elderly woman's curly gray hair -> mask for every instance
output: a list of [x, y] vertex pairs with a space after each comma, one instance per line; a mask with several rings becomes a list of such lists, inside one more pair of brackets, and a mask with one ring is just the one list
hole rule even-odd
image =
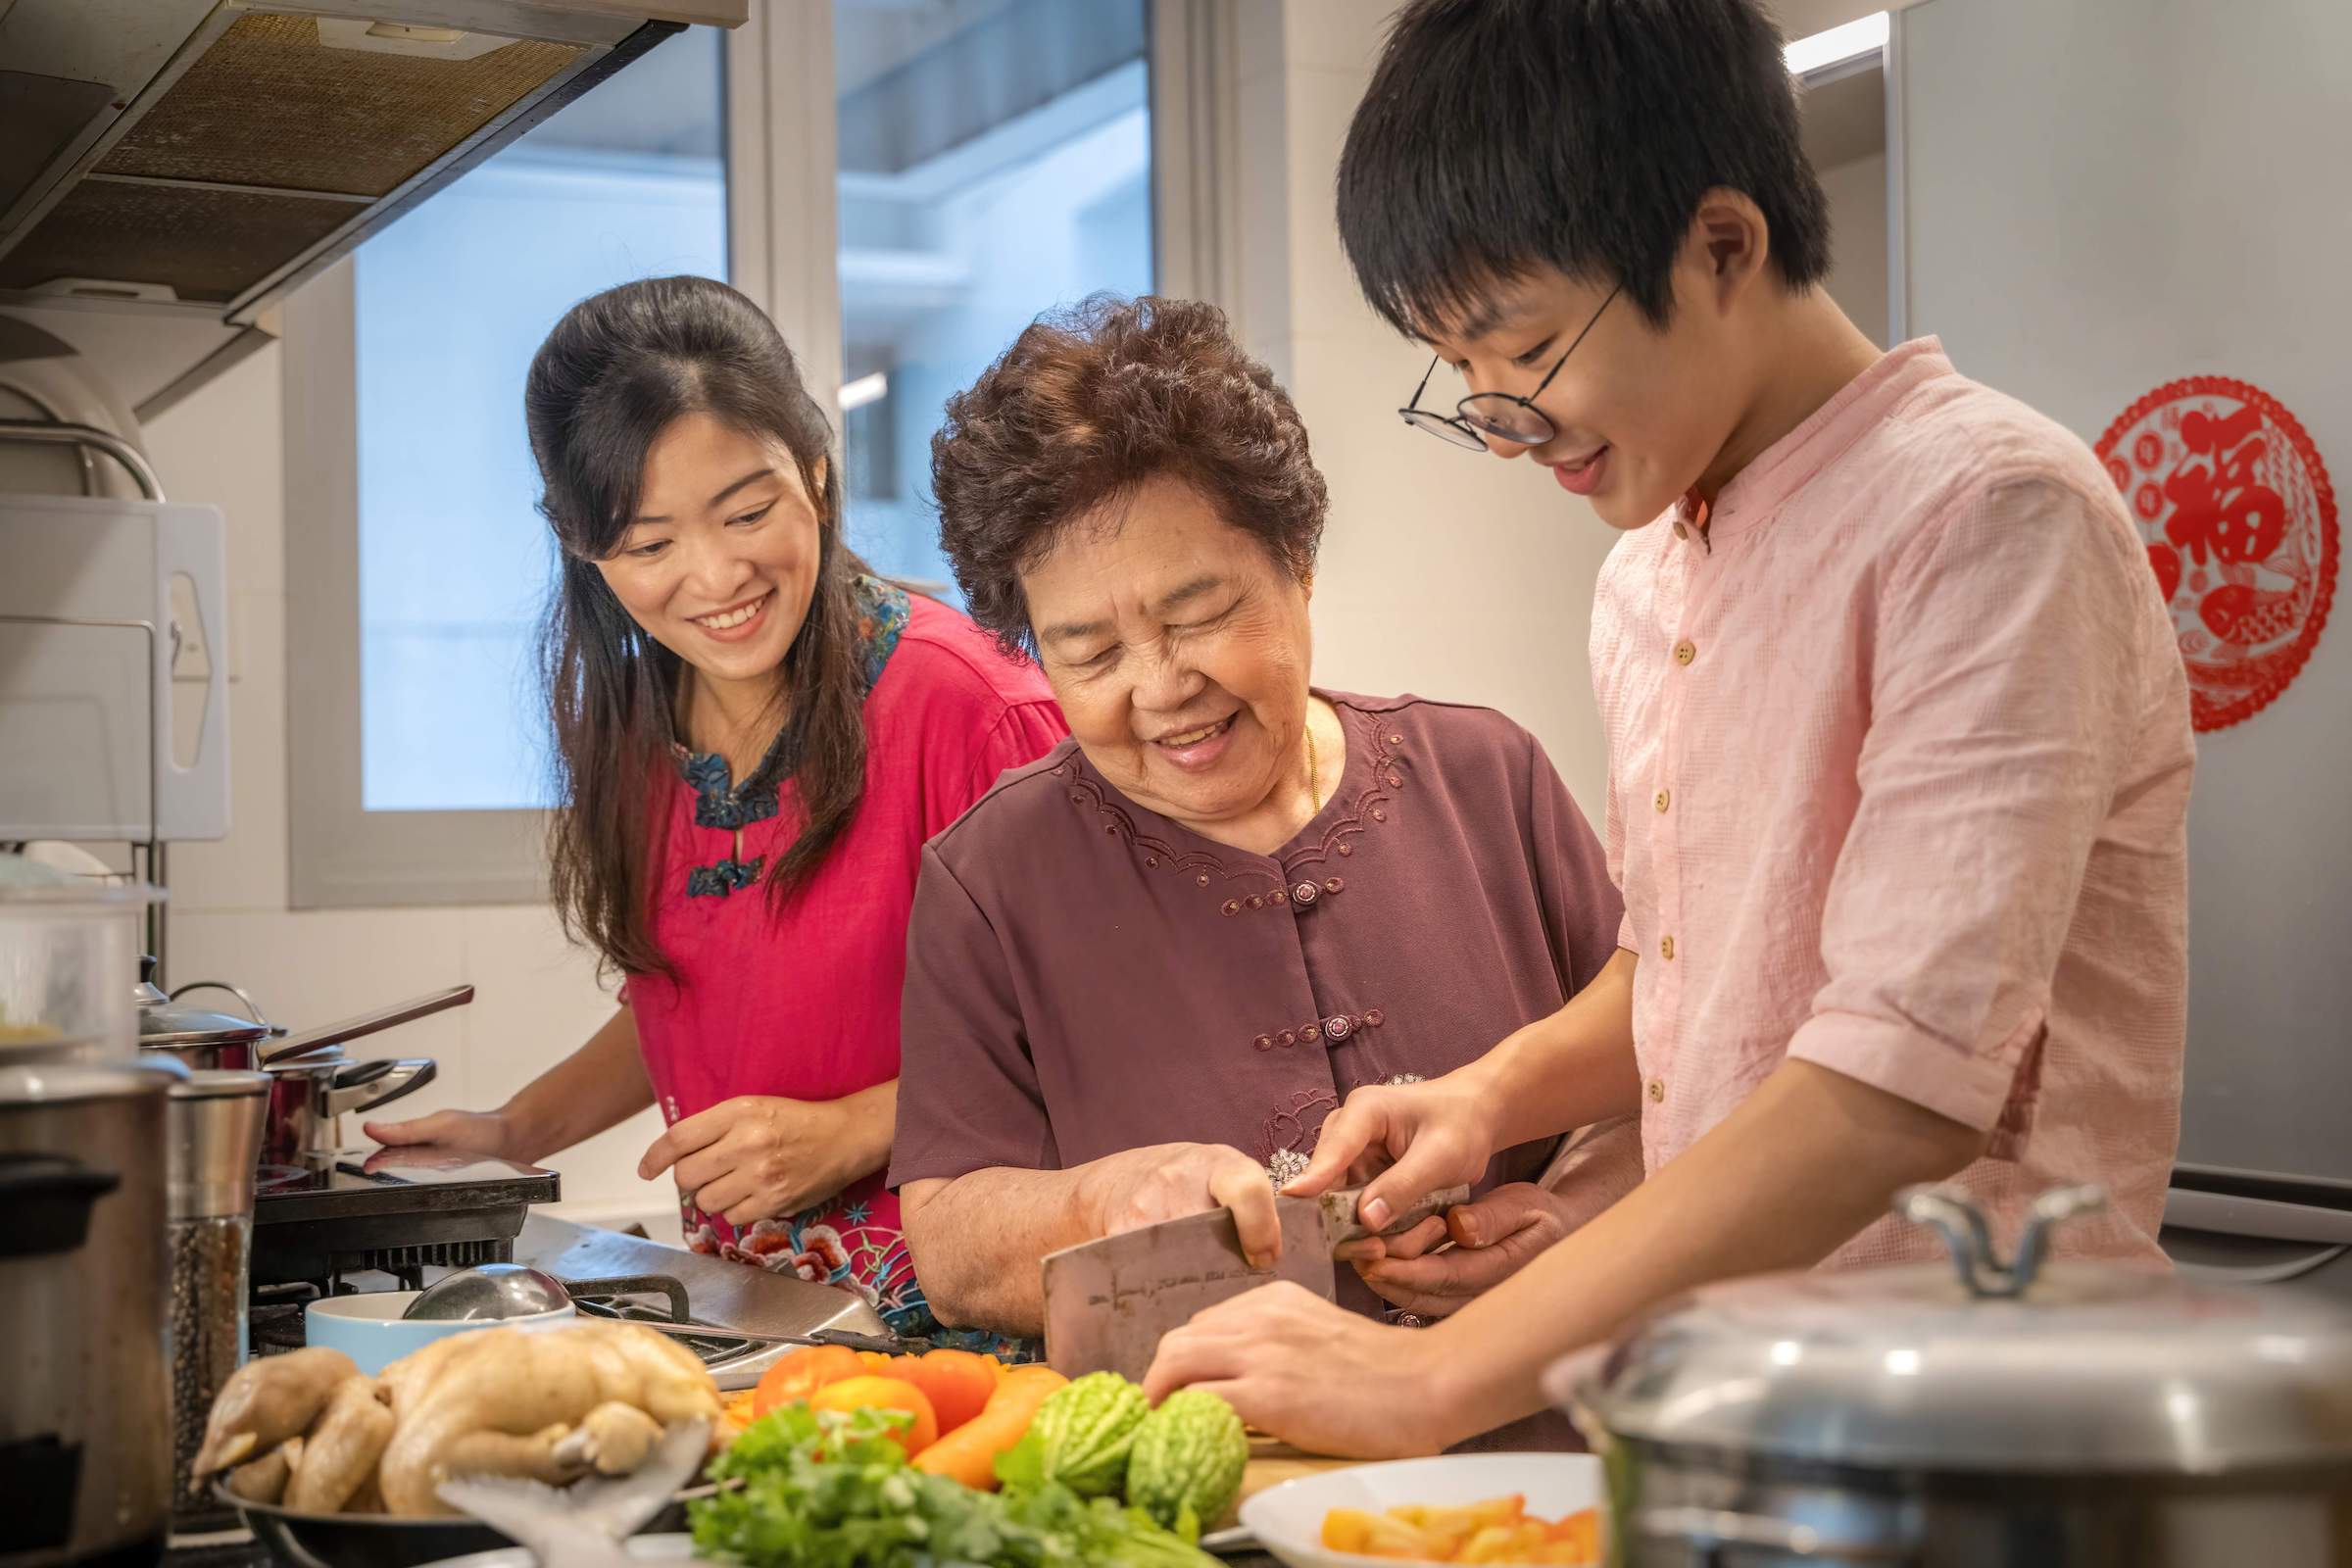
[[1267, 368], [1234, 342], [1222, 311], [1195, 301], [1099, 295], [1070, 310], [1039, 318], [971, 387], [948, 400], [944, 426], [932, 440], [932, 478], [944, 548], [974, 618], [1014, 652], [1035, 648], [1019, 574], [1044, 557], [1067, 528], [1090, 518], [1116, 527], [1121, 501], [1150, 479], [1171, 476], [1195, 487], [1228, 523], [1253, 537], [1278, 565], [1302, 582], [1311, 576], [1328, 507], [1327, 486], [1311, 461], [1307, 435], [1295, 407]]

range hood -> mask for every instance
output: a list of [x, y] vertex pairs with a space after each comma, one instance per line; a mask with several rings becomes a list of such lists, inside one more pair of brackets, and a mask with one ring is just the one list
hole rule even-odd
[[412, 207], [686, 24], [740, 24], [747, 0], [0, 0], [0, 311], [32, 318], [83, 351], [146, 418], [267, 338], [275, 301]]

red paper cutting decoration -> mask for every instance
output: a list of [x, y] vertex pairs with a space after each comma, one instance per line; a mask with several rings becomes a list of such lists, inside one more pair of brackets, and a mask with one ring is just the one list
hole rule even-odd
[[2206, 732], [2243, 721], [2280, 695], [2302, 669], [2324, 627], [2334, 593], [2338, 555], [2337, 508], [2325, 466], [2305, 429], [2278, 400], [2246, 382], [2199, 375], [2167, 384], [2139, 400], [2108, 427], [2095, 450], [2141, 530], [2160, 590], [2166, 598], [2189, 678], [2194, 728]]

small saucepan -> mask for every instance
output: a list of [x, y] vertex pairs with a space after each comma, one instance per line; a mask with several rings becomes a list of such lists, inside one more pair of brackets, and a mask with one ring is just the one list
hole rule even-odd
[[306, 1153], [333, 1152], [342, 1148], [339, 1118], [344, 1112], [370, 1110], [426, 1086], [438, 1071], [434, 1058], [380, 1058], [353, 1061], [337, 1047], [290, 1060], [274, 1061], [263, 1069], [272, 1078], [270, 1111], [261, 1157], [264, 1164], [298, 1164]]

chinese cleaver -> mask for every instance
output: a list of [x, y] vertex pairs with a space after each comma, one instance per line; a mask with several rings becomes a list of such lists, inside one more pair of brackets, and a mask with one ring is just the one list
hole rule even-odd
[[[1207, 1307], [1275, 1281], [1294, 1281], [1329, 1300], [1335, 1297], [1334, 1250], [1343, 1243], [1372, 1235], [1355, 1214], [1361, 1188], [1348, 1188], [1313, 1199], [1277, 1197], [1282, 1239], [1281, 1257], [1271, 1269], [1252, 1268], [1240, 1249], [1234, 1215], [1222, 1208], [1153, 1224], [1048, 1254], [1043, 1261], [1047, 1362], [1068, 1377], [1107, 1370], [1140, 1382], [1149, 1369], [1162, 1336]], [[1467, 1187], [1438, 1193], [1401, 1212], [1380, 1235], [1397, 1235], [1427, 1217], [1469, 1200]]]

